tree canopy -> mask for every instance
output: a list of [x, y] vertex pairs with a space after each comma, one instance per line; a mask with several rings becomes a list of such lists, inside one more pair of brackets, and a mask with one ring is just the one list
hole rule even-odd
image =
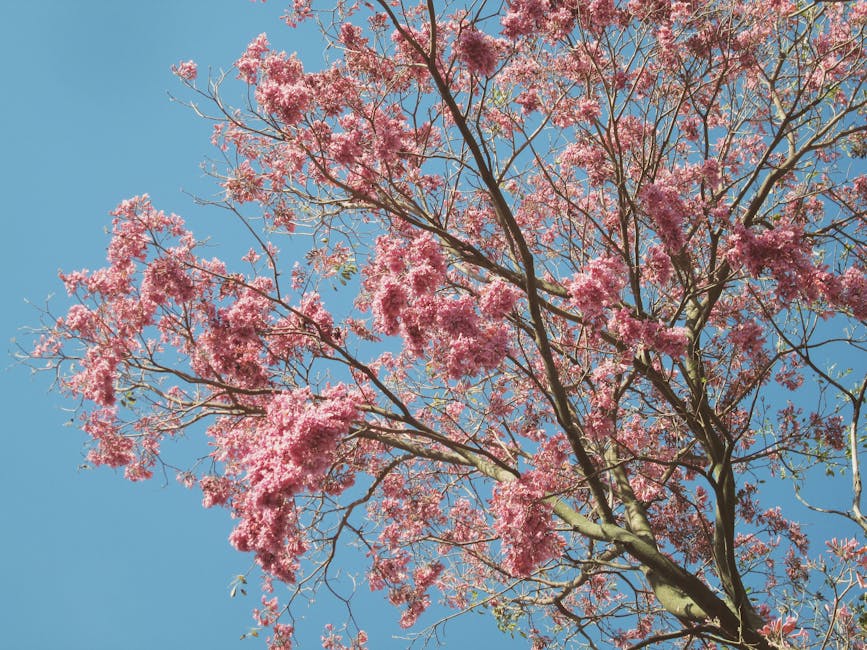
[[[228, 72], [201, 77], [193, 60], [175, 66], [194, 110], [213, 123], [221, 197], [211, 203], [234, 214], [249, 238], [235, 258], [215, 259], [206, 241], [141, 195], [115, 209], [106, 267], [61, 274], [73, 302], [63, 317], [49, 317], [30, 358], [56, 372], [58, 388], [80, 401], [80, 426], [93, 439], [89, 463], [124, 468], [129, 480], [143, 480], [164, 467], [238, 519], [230, 542], [255, 557], [265, 576], [265, 605], [254, 614], [275, 648], [292, 645], [292, 606], [300, 593], [328, 588], [335, 556], [356, 551], [367, 561], [366, 582], [401, 610], [401, 625], [410, 628], [435, 599], [458, 612], [488, 609], [504, 629], [525, 633], [533, 647], [867, 648], [867, 518], [861, 508], [867, 320], [865, 33], [867, 2], [603, 0], [321, 3], [297, 0], [273, 32], [256, 37]], [[209, 450], [179, 466], [160, 450], [181, 434], [206, 440]], [[319, 27], [323, 53], [284, 53], [301, 22]], [[365, 647], [365, 634], [347, 602], [347, 639], [327, 630], [324, 648]], [[809, 529], [800, 518], [812, 509], [829, 527]]]

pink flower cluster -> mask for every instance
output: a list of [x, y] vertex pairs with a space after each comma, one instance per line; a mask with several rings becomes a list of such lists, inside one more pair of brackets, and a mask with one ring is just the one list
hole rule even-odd
[[255, 172], [248, 160], [243, 160], [234, 171], [233, 176], [227, 179], [224, 184], [227, 196], [229, 199], [239, 203], [251, 202], [260, 198], [263, 187], [263, 177]]
[[845, 561], [859, 561], [867, 570], [867, 547], [854, 538], [848, 538], [841, 540], [833, 538], [825, 543], [833, 553]]
[[171, 251], [169, 256], [158, 258], [150, 263], [145, 271], [140, 290], [141, 300], [146, 303], [152, 303], [156, 305], [163, 305], [173, 300], [177, 303], [183, 303], [193, 300], [197, 292], [197, 287], [187, 268], [182, 261], [186, 254], [181, 251]]
[[646, 279], [655, 284], [660, 288], [664, 287], [672, 278], [674, 271], [673, 265], [669, 254], [663, 246], [654, 245], [649, 247], [645, 255], [641, 269], [642, 274]]
[[867, 274], [864, 269], [853, 266], [846, 269], [840, 278], [839, 288], [832, 297], [833, 301], [850, 309], [854, 317], [862, 322], [867, 320]]
[[768, 623], [758, 630], [759, 633], [770, 639], [786, 643], [788, 638], [807, 637], [807, 631], [798, 628], [798, 618], [788, 615], [785, 619], [777, 618]]
[[[43, 349], [56, 349], [63, 341], [73, 339], [85, 344], [78, 372], [65, 380], [64, 387], [104, 408], [113, 407], [116, 401], [115, 388], [120, 370], [129, 357], [140, 351], [142, 330], [153, 324], [158, 306], [167, 299], [167, 295], [190, 297], [190, 285], [176, 259], [185, 259], [187, 247], [192, 244], [180, 218], [154, 210], [146, 195], [123, 202], [113, 213], [113, 237], [108, 249], [109, 266], [92, 272], [80, 271], [61, 276], [71, 294], [76, 295], [81, 302], [72, 306], [67, 315], [56, 322], [53, 342], [43, 341]], [[137, 293], [134, 282], [147, 258], [148, 246], [152, 239], [165, 234], [180, 237], [185, 245], [166, 251], [166, 256], [153, 261], [154, 268], [145, 270], [141, 291]], [[165, 283], [158, 292], [155, 287], [161, 280]]]
[[89, 413], [81, 428], [96, 441], [97, 447], [89, 452], [87, 457], [88, 461], [96, 465], [107, 465], [111, 467], [121, 467], [134, 461], [135, 457], [133, 440], [122, 435], [119, 428], [115, 408], [104, 408]]
[[669, 253], [676, 254], [685, 244], [683, 229], [684, 220], [688, 217], [688, 210], [680, 198], [679, 193], [675, 187], [669, 185], [652, 183], [644, 186], [639, 193], [642, 204], [642, 208], [652, 221], [656, 231]]
[[299, 566], [298, 558], [304, 554], [307, 549], [298, 520], [298, 515], [294, 502], [290, 499], [283, 500], [267, 504], [260, 504], [253, 502], [249, 495], [244, 495], [235, 504], [235, 509], [239, 513], [240, 521], [229, 537], [230, 542], [238, 551], [255, 553], [256, 561], [267, 573], [286, 583], [293, 583]]
[[851, 310], [854, 317], [860, 320], [867, 320], [867, 275], [862, 268], [851, 266], [838, 275], [831, 273], [824, 267], [813, 262], [811, 258], [812, 247], [800, 226], [789, 224], [777, 224], [774, 228], [758, 233], [741, 226], [736, 227], [734, 234], [729, 238], [728, 258], [734, 263], [745, 266], [751, 275], [758, 278], [766, 269], [776, 283], [776, 292], [782, 301], [787, 302], [799, 297], [811, 300], [823, 298], [833, 305]]
[[604, 148], [593, 143], [578, 141], [567, 146], [560, 155], [558, 162], [567, 170], [573, 167], [583, 169], [591, 186], [600, 186], [612, 177], [613, 167]]
[[[387, 335], [402, 334], [410, 354], [421, 356], [430, 348], [432, 361], [450, 378], [456, 379], [494, 368], [501, 363], [508, 351], [509, 337], [507, 328], [501, 321], [507, 310], [511, 310], [518, 298], [516, 290], [505, 283], [494, 283], [484, 290], [480, 305], [473, 296], [452, 297], [436, 292], [446, 279], [446, 262], [439, 243], [427, 232], [414, 238], [409, 244], [397, 237], [379, 237], [376, 260], [368, 270], [365, 286], [372, 295], [371, 305], [376, 329]], [[480, 316], [477, 307], [481, 308], [485, 319]]]
[[533, 32], [543, 20], [546, 14], [551, 8], [548, 0], [513, 0], [509, 4], [509, 10], [502, 20], [505, 35], [511, 38], [527, 35]]
[[680, 357], [685, 353], [688, 340], [685, 327], [669, 327], [656, 321], [636, 318], [624, 307], [612, 314], [608, 324], [609, 331], [617, 335], [621, 341], [634, 350], [643, 349], [649, 349], [674, 358]]
[[234, 507], [240, 522], [229, 539], [238, 550], [255, 552], [257, 560], [264, 570], [287, 582], [292, 582], [297, 568], [297, 559], [306, 549], [299, 526], [293, 497], [302, 490], [319, 490], [339, 442], [358, 417], [358, 396], [349, 392], [342, 384], [326, 391], [321, 399], [314, 400], [309, 387], [279, 394], [271, 399], [265, 417], [261, 419], [239, 447], [237, 438], [227, 439], [233, 464], [242, 472], [246, 490], [235, 499]]
[[278, 394], [269, 403], [266, 417], [262, 419], [258, 427], [259, 445], [250, 449], [243, 462], [248, 468], [248, 477], [256, 477], [257, 490], [261, 491], [263, 501], [268, 501], [270, 494], [293, 494], [302, 489], [316, 489], [332, 461], [333, 455], [342, 436], [348, 433], [351, 425], [358, 417], [358, 397], [341, 384], [326, 391], [321, 400], [313, 401], [310, 389], [306, 388]]
[[380, 541], [390, 549], [396, 549], [407, 543], [415, 543], [426, 535], [432, 527], [444, 521], [440, 506], [442, 496], [439, 491], [431, 491], [423, 480], [412, 477], [405, 480], [401, 474], [392, 473], [382, 481], [382, 498], [370, 514], [370, 519], [383, 519], [386, 523], [379, 537]]
[[327, 624], [322, 637], [322, 648], [325, 650], [367, 650], [367, 644], [368, 638], [367, 633], [363, 630], [359, 630], [358, 634], [352, 639], [349, 645], [344, 645], [342, 636], [334, 630], [333, 624]]
[[815, 295], [813, 280], [816, 270], [810, 259], [810, 247], [803, 235], [803, 231], [800, 226], [789, 224], [777, 224], [774, 228], [758, 233], [739, 224], [730, 238], [728, 256], [730, 260], [745, 266], [752, 276], [757, 277], [767, 268], [776, 281], [780, 297], [784, 300], [790, 300], [805, 292]]
[[238, 77], [249, 84], [256, 84], [263, 56], [269, 50], [269, 45], [266, 33], [261, 33], [250, 43], [241, 58], [236, 61], [235, 65], [238, 71]]
[[184, 80], [191, 81], [197, 78], [198, 71], [196, 63], [192, 60], [184, 61], [172, 66], [171, 70], [175, 75]]
[[435, 585], [445, 567], [438, 561], [424, 566], [416, 568], [413, 572], [412, 584], [404, 584], [400, 588], [390, 590], [389, 599], [393, 605], [406, 607], [401, 616], [399, 623], [402, 628], [408, 628], [415, 624], [418, 618], [431, 604], [429, 589]]
[[[260, 627], [270, 628], [271, 634], [266, 640], [267, 650], [291, 650], [294, 626], [277, 622], [281, 615], [280, 603], [276, 597], [268, 599], [264, 594], [261, 599], [262, 608], [253, 610], [253, 618]], [[270, 587], [266, 586], [266, 591], [271, 591]]]
[[[299, 122], [313, 101], [313, 95], [305, 80], [302, 64], [295, 55], [288, 56], [283, 52], [270, 54], [260, 63], [259, 70], [263, 76], [256, 88], [256, 101], [267, 112], [277, 115], [285, 125], [293, 126]], [[253, 58], [250, 58], [248, 68], [252, 67]]]
[[203, 495], [203, 507], [208, 508], [226, 504], [229, 500], [232, 494], [233, 488], [233, 483], [229, 478], [222, 476], [209, 475], [202, 478], [199, 482]]
[[606, 256], [593, 259], [586, 264], [581, 272], [575, 276], [573, 280], [566, 285], [572, 302], [587, 319], [595, 319], [601, 316], [605, 308], [615, 305], [619, 300], [620, 293], [628, 282], [628, 269], [619, 256]]
[[826, 542], [826, 544], [831, 552], [850, 566], [850, 573], [855, 582], [861, 590], [867, 590], [867, 547], [854, 538], [839, 539], [834, 538]]
[[473, 28], [468, 28], [461, 31], [455, 44], [455, 51], [459, 60], [465, 64], [470, 72], [483, 76], [489, 76], [495, 72], [498, 62], [498, 45], [495, 39]]
[[117, 370], [123, 356], [117, 348], [105, 346], [95, 346], [88, 349], [81, 363], [82, 370], [68, 380], [68, 387], [78, 392], [85, 398], [102, 407], [111, 407], [116, 403], [115, 386], [117, 378]]
[[531, 472], [519, 479], [499, 484], [495, 487], [491, 505], [495, 520], [494, 527], [501, 540], [504, 557], [503, 564], [504, 568], [515, 576], [527, 576], [544, 563], [558, 557], [564, 544], [562, 537], [554, 531], [551, 506], [543, 500], [545, 495]]
[[257, 278], [250, 287], [235, 287], [236, 300], [210, 317], [206, 330], [197, 337], [191, 358], [191, 366], [200, 376], [231, 380], [240, 386], [252, 388], [266, 386], [269, 380], [265, 362], [265, 353], [260, 333], [267, 328], [271, 305], [266, 295], [272, 284], [267, 278]]
[[372, 591], [377, 591], [385, 588], [389, 588], [389, 600], [393, 605], [405, 607], [400, 619], [400, 626], [406, 628], [411, 627], [419, 617], [431, 604], [429, 589], [436, 584], [445, 567], [439, 561], [417, 567], [410, 576], [409, 569], [411, 557], [408, 553], [400, 551], [392, 555], [383, 554], [380, 549], [374, 549], [371, 553], [373, 560], [368, 577], [369, 586]]

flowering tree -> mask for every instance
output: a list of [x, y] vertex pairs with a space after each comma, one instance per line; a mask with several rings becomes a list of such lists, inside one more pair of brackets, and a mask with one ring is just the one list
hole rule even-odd
[[[160, 212], [142, 195], [115, 210], [107, 267], [62, 275], [74, 303], [64, 317], [50, 320], [31, 356], [57, 371], [59, 387], [81, 400], [81, 427], [93, 438], [90, 463], [124, 468], [129, 480], [147, 479], [164, 460], [160, 445], [180, 433], [207, 438], [211, 453], [178, 470], [181, 481], [200, 486], [206, 507], [224, 505], [238, 521], [230, 542], [255, 556], [270, 594], [256, 615], [277, 648], [291, 644], [293, 600], [302, 590], [327, 586], [334, 558], [352, 541], [367, 558], [369, 588], [385, 591], [409, 628], [435, 598], [458, 611], [488, 609], [504, 627], [528, 634], [535, 646], [866, 647], [867, 517], [862, 511], [859, 455], [864, 447], [867, 177], [856, 172], [867, 150], [865, 40], [867, 2], [528, 0], [406, 4], [381, 0], [319, 11], [297, 0], [285, 23], [317, 22], [327, 57], [310, 68], [278, 47], [285, 34], [256, 37], [229, 74], [201, 81], [193, 61], [176, 66], [202, 115], [215, 120], [213, 141], [225, 155], [223, 206], [239, 217], [251, 240], [240, 260], [215, 260], [177, 216]], [[796, 498], [835, 525], [840, 540], [806, 528], [793, 518]], [[223, 98], [235, 75], [250, 91], [237, 109]], [[323, 647], [345, 648], [338, 634], [327, 631]], [[350, 628], [352, 647], [364, 647], [365, 633]], [[293, 255], [280, 257], [277, 245], [289, 241]]]

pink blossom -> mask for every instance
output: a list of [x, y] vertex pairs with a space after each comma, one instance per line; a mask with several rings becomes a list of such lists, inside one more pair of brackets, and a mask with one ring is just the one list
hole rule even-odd
[[441, 246], [430, 233], [424, 233], [414, 239], [410, 247], [408, 261], [412, 268], [411, 274], [419, 269], [425, 269], [423, 282], [417, 281], [413, 283], [416, 295], [430, 292], [444, 279], [446, 271], [446, 260], [443, 254]]
[[271, 635], [267, 640], [267, 650], [292, 650], [292, 639], [294, 632], [294, 626], [276, 622], [270, 625], [271, 631]]
[[600, 316], [605, 308], [614, 305], [618, 301], [620, 292], [628, 281], [628, 269], [619, 257], [613, 256], [607, 256], [594, 259], [585, 264], [582, 272], [578, 274], [567, 285], [572, 302], [587, 318], [594, 318]]
[[565, 167], [579, 167], [586, 172], [589, 183], [593, 186], [601, 185], [611, 178], [613, 171], [612, 165], [604, 148], [598, 145], [579, 141], [568, 145], [563, 151], [558, 162]]
[[520, 105], [524, 114], [528, 114], [539, 109], [542, 105], [542, 101], [539, 96], [538, 92], [534, 89], [527, 89], [519, 94], [515, 99], [516, 104]]
[[653, 350], [665, 355], [677, 358], [685, 353], [688, 340], [685, 328], [679, 327], [669, 327], [656, 321], [636, 318], [625, 308], [621, 308], [612, 314], [608, 324], [609, 330], [617, 335], [622, 342], [634, 350], [648, 349]]
[[649, 247], [644, 257], [644, 262], [641, 268], [642, 272], [648, 280], [656, 284], [661, 287], [667, 284], [672, 278], [674, 271], [670, 256], [663, 246], [654, 245]]
[[490, 326], [472, 335], [459, 335], [450, 341], [445, 361], [446, 373], [449, 378], [458, 379], [462, 377], [475, 375], [482, 370], [493, 370], [502, 362], [509, 350], [509, 332], [504, 326]]
[[379, 590], [389, 586], [389, 600], [393, 605], [405, 607], [400, 619], [400, 625], [404, 628], [411, 627], [422, 613], [430, 606], [431, 600], [428, 591], [436, 582], [445, 567], [441, 563], [435, 562], [416, 568], [410, 576], [408, 568], [411, 556], [404, 552], [399, 552], [392, 556], [383, 555], [376, 549], [372, 552], [373, 562], [369, 575], [370, 590]]
[[529, 34], [540, 24], [550, 7], [547, 0], [512, 0], [509, 4], [509, 10], [502, 20], [502, 24], [504, 28], [504, 34], [510, 38], [515, 38]]
[[675, 66], [679, 64], [679, 59], [675, 35], [670, 25], [661, 25], [657, 30], [655, 35], [659, 46], [657, 52], [661, 62], [666, 65]]
[[702, 166], [702, 175], [710, 187], [715, 190], [720, 185], [722, 171], [718, 160], [714, 159], [707, 159]]
[[475, 308], [475, 301], [469, 296], [463, 296], [459, 298], [448, 300], [440, 300], [436, 305], [436, 325], [449, 337], [456, 337], [460, 336], [475, 337], [479, 331], [479, 318]]
[[256, 200], [263, 187], [263, 180], [262, 176], [258, 175], [246, 159], [235, 170], [233, 176], [226, 180], [224, 185], [228, 199], [241, 203], [250, 202]]
[[576, 114], [581, 120], [589, 122], [595, 121], [601, 115], [601, 109], [597, 100], [587, 98], [583, 98], [578, 100], [575, 106]]
[[519, 289], [512, 284], [500, 278], [498, 278], [483, 289], [479, 303], [480, 308], [483, 314], [494, 319], [501, 319], [508, 315], [514, 308], [522, 293]]
[[255, 552], [257, 561], [264, 570], [284, 582], [291, 583], [295, 581], [295, 575], [299, 565], [297, 560], [307, 550], [299, 528], [294, 503], [289, 499], [262, 505], [247, 497], [235, 504], [240, 520], [229, 539], [231, 544], [240, 551]]
[[552, 507], [543, 500], [544, 494], [534, 482], [531, 475], [513, 481], [497, 484], [491, 503], [492, 510], [496, 518], [494, 526], [502, 541], [504, 558], [503, 567], [515, 576], [527, 576], [542, 564], [559, 556], [563, 543], [562, 537], [552, 530]]
[[491, 37], [473, 28], [467, 28], [462, 30], [455, 44], [455, 49], [457, 56], [467, 67], [470, 72], [485, 76], [492, 75], [497, 66], [498, 60], [496, 41]]
[[120, 467], [135, 461], [134, 442], [131, 438], [123, 436], [120, 431], [116, 410], [112, 408], [103, 408], [89, 413], [81, 428], [96, 441], [97, 447], [88, 452], [87, 460], [95, 465], [107, 465], [111, 467]]
[[681, 0], [676, 0], [671, 2], [670, 17], [671, 21], [684, 21], [690, 18], [694, 11], [692, 2]]
[[232, 484], [230, 480], [225, 477], [209, 475], [202, 478], [199, 482], [203, 495], [203, 499], [202, 503], [203, 507], [208, 508], [218, 505], [223, 505], [228, 501], [231, 494]]
[[384, 527], [379, 538], [389, 549], [397, 549], [407, 542], [413, 542], [424, 536], [431, 527], [443, 521], [443, 516], [440, 508], [441, 494], [427, 491], [405, 480], [401, 474], [393, 473], [382, 482], [382, 500], [377, 509], [370, 514], [371, 518], [382, 518], [391, 522]]
[[798, 619], [796, 617], [788, 616], [784, 619], [778, 617], [758, 630], [759, 633], [767, 637], [779, 640], [784, 640], [790, 637], [801, 636], [805, 633], [802, 631], [796, 632]]
[[283, 52], [269, 54], [261, 63], [260, 70], [265, 77], [258, 83], [255, 94], [257, 102], [267, 112], [277, 115], [286, 125], [293, 126], [298, 123], [313, 101], [313, 94], [305, 82], [302, 64], [295, 55], [287, 56]]
[[841, 287], [836, 299], [840, 303], [851, 309], [855, 318], [862, 321], [867, 321], [867, 275], [864, 270], [853, 266], [846, 269], [841, 278]]
[[646, 136], [651, 132], [649, 127], [643, 120], [631, 115], [626, 115], [616, 121], [617, 137], [615, 144], [620, 151], [627, 151], [640, 148], [642, 145]]
[[132, 482], [144, 481], [153, 477], [152, 462], [139, 459], [125, 465], [124, 478]]
[[320, 401], [313, 403], [309, 388], [281, 393], [271, 399], [266, 415], [258, 424], [251, 438], [233, 452], [240, 466], [244, 468], [248, 491], [235, 498], [235, 508], [240, 520], [230, 539], [239, 550], [255, 552], [257, 560], [264, 570], [287, 582], [294, 581], [300, 555], [307, 549], [298, 525], [294, 497], [301, 489], [315, 489], [320, 486], [341, 436], [347, 433], [352, 422], [357, 418], [356, 397], [340, 384], [325, 391]]
[[182, 79], [189, 81], [196, 79], [198, 72], [196, 63], [192, 60], [184, 61], [172, 66], [171, 71], [177, 76]]
[[586, 8], [586, 16], [589, 23], [589, 28], [595, 33], [599, 33], [610, 25], [614, 24], [617, 20], [619, 15], [619, 11], [613, 0], [590, 0], [584, 5]]
[[353, 165], [361, 160], [363, 153], [363, 133], [359, 130], [348, 130], [341, 133], [336, 133], [332, 135], [330, 143], [330, 151], [336, 162], [345, 165]]
[[805, 240], [802, 228], [798, 225], [782, 223], [771, 229], [758, 233], [738, 225], [729, 240], [728, 256], [731, 261], [745, 266], [752, 276], [757, 277], [767, 268], [777, 283], [777, 292], [783, 300], [791, 300], [799, 294], [815, 299], [819, 293], [815, 281], [818, 277], [815, 266], [810, 259], [809, 243]]
[[318, 336], [326, 341], [334, 341], [334, 322], [331, 314], [322, 303], [320, 295], [314, 292], [304, 294], [299, 310], [305, 320], [302, 326], [306, 329], [310, 327], [315, 328]]
[[242, 56], [235, 64], [238, 71], [238, 77], [249, 84], [255, 84], [257, 81], [262, 58], [264, 54], [268, 51], [269, 45], [266, 34], [261, 33], [249, 44], [245, 52]]
[[867, 546], [862, 545], [855, 538], [848, 538], [841, 540], [833, 538], [825, 543], [833, 553], [842, 559], [849, 561], [854, 561], [867, 556]]
[[652, 348], [664, 355], [674, 358], [682, 357], [686, 353], [686, 349], [689, 341], [686, 328], [680, 327], [667, 327], [663, 325], [658, 325], [653, 333], [649, 343]]
[[343, 643], [341, 635], [335, 632], [333, 625], [329, 624], [324, 627], [324, 633], [322, 637], [322, 648], [325, 650], [366, 650], [368, 638], [366, 632], [360, 630], [357, 635], [353, 638], [348, 646]]
[[117, 377], [117, 370], [120, 360], [117, 351], [104, 347], [96, 346], [88, 349], [81, 363], [82, 370], [69, 379], [69, 386], [82, 394], [85, 398], [90, 400], [102, 407], [110, 407], [114, 405], [116, 400], [115, 391], [115, 384]]
[[401, 311], [407, 303], [407, 296], [405, 288], [396, 280], [388, 278], [380, 287], [373, 302], [373, 311], [376, 328], [386, 334], [391, 335], [397, 333]]
[[157, 304], [164, 304], [171, 299], [180, 303], [192, 300], [196, 292], [195, 284], [191, 277], [187, 274], [187, 270], [177, 256], [159, 258], [150, 263], [145, 271], [141, 286], [141, 297], [143, 301], [148, 301]]
[[411, 558], [407, 553], [398, 553], [391, 557], [376, 553], [373, 557], [373, 563], [369, 575], [369, 586], [372, 592], [384, 589], [388, 584], [396, 584], [404, 582], [408, 579], [408, 573], [407, 568]]
[[66, 288], [68, 295], [73, 295], [81, 286], [85, 285], [88, 275], [88, 271], [85, 269], [82, 270], [74, 271], [67, 274], [60, 272], [59, 276]]
[[[274, 455], [266, 459], [272, 475], [268, 485], [294, 487], [298, 480], [309, 486], [315, 485], [327, 467], [341, 435], [347, 433], [351, 424], [357, 417], [355, 398], [349, 396], [346, 389], [339, 386], [327, 392], [332, 398], [315, 405], [309, 404], [310, 392], [304, 389], [278, 395], [271, 400], [267, 415], [260, 428], [263, 438], [271, 444]], [[258, 451], [249, 458], [257, 464], [261, 458]], [[287, 464], [282, 470], [273, 465], [274, 461]], [[272, 482], [278, 474], [286, 478]], [[280, 491], [286, 488], [277, 486]]]
[[77, 332], [82, 338], [89, 339], [93, 338], [98, 326], [98, 316], [84, 305], [78, 304], [74, 304], [70, 308], [65, 319], [61, 319], [60, 324], [64, 325], [71, 330]]
[[754, 320], [746, 320], [729, 329], [728, 334], [728, 338], [734, 347], [747, 352], [751, 355], [759, 354], [762, 350], [765, 344], [764, 329]]
[[298, 123], [312, 101], [312, 93], [301, 83], [282, 84], [269, 79], [259, 83], [257, 87], [256, 96], [258, 102], [266, 112], [275, 114], [287, 125], [292, 126]]
[[639, 194], [642, 203], [642, 207], [654, 223], [656, 231], [668, 251], [673, 254], [677, 253], [684, 245], [683, 224], [688, 215], [687, 208], [679, 197], [679, 193], [674, 187], [662, 184], [648, 184], [643, 187]]
[[594, 410], [587, 413], [584, 418], [583, 425], [583, 429], [586, 435], [591, 439], [601, 441], [611, 439], [614, 433], [614, 424], [610, 415], [599, 410]]

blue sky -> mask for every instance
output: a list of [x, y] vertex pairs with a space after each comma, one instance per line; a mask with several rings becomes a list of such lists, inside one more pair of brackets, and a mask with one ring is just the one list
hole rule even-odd
[[[253, 3], [242, 0], [31, 0], [1, 3], [0, 44], [5, 73], [0, 115], [4, 127], [0, 196], [2, 286], [0, 330], [11, 353], [24, 325], [35, 325], [48, 294], [56, 292], [55, 307], [65, 304], [56, 271], [99, 267], [104, 260], [108, 212], [123, 198], [147, 192], [159, 208], [178, 213], [219, 235], [222, 216], [196, 207], [187, 192], [209, 197], [216, 190], [199, 165], [210, 153], [210, 127], [166, 94], [183, 90], [168, 68], [176, 62], [192, 58], [200, 63], [200, 74], [231, 64], [255, 35], [265, 30], [282, 50], [304, 50], [318, 57], [318, 43], [300, 41], [278, 21], [283, 2]], [[247, 598], [228, 598], [231, 577], [248, 569], [250, 558], [231, 549], [226, 539], [233, 525], [226, 510], [202, 510], [199, 492], [181, 489], [171, 477], [131, 485], [110, 469], [82, 471], [84, 434], [63, 424], [71, 418], [61, 397], [49, 392], [50, 378], [33, 375], [7, 357], [0, 371], [4, 462], [0, 483], [5, 500], [4, 532], [0, 537], [0, 647], [18, 650], [93, 650], [173, 648], [263, 648], [263, 640], [238, 640], [251, 626], [250, 610], [257, 604], [255, 584]], [[393, 639], [399, 612], [382, 602], [383, 595], [362, 592], [361, 609], [374, 613], [363, 620], [374, 648], [404, 648], [407, 642]], [[447, 647], [471, 647], [480, 635], [497, 634], [492, 622], [474, 616], [448, 629]], [[303, 648], [317, 647], [323, 621], [340, 622], [341, 611], [320, 605], [302, 627]], [[498, 637], [503, 648], [509, 637]]]

